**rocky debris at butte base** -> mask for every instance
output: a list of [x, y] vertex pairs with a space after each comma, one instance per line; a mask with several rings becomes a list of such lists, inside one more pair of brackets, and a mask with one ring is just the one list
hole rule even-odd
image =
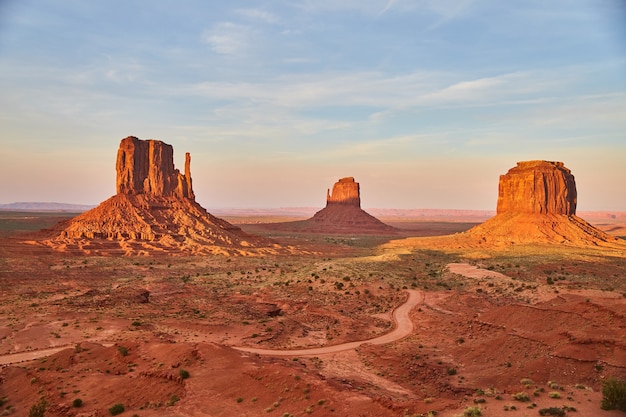
[[373, 216], [361, 209], [360, 188], [359, 183], [355, 181], [353, 177], [347, 177], [339, 180], [333, 185], [332, 192], [328, 189], [326, 207], [318, 212], [311, 218], [306, 220], [276, 224], [270, 225], [273, 230], [285, 230], [309, 233], [383, 235], [392, 235], [396, 233], [397, 229], [382, 222]]
[[174, 167], [172, 146], [157, 140], [141, 140], [135, 137], [127, 137], [121, 141], [117, 155], [116, 170], [117, 174], [116, 183], [117, 194], [105, 201], [95, 208], [57, 226], [60, 234], [46, 243], [56, 249], [72, 251], [133, 255], [176, 252], [237, 254], [264, 253], [272, 253], [280, 247], [267, 239], [247, 234], [237, 227], [210, 214], [195, 201], [190, 170], [191, 155], [186, 154], [185, 171], [181, 173]]
[[575, 180], [570, 170], [566, 168], [562, 162], [537, 160], [520, 162], [505, 174], [500, 176], [497, 215], [463, 234], [479, 239], [480, 244], [551, 243], [578, 246], [596, 245], [606, 243], [618, 243], [618, 239], [597, 229], [576, 215], [577, 193]]

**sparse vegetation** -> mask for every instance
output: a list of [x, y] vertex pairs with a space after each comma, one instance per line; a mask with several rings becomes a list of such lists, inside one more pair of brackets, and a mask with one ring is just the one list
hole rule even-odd
[[605, 410], [618, 410], [626, 412], [626, 380], [622, 380], [615, 378], [610, 378], [603, 383], [602, 392], [603, 397], [602, 399], [601, 408]]
[[552, 416], [563, 417], [566, 415], [565, 411], [561, 408], [555, 407], [551, 407], [549, 408], [545, 408], [541, 409], [538, 411], [540, 416]]
[[482, 410], [478, 407], [469, 407], [465, 409], [463, 413], [463, 417], [481, 417], [482, 415]]
[[118, 415], [124, 412], [125, 410], [124, 404], [118, 403], [116, 404], [115, 404], [111, 407], [108, 410], [111, 415]]
[[185, 369], [180, 369], [179, 374], [180, 378], [184, 380], [184, 379], [188, 379], [190, 377], [190, 373]]
[[31, 406], [28, 416], [31, 417], [44, 417], [48, 404], [44, 397], [41, 397], [38, 402]]
[[513, 395], [513, 398], [518, 401], [525, 402], [530, 401], [530, 399], [527, 393], [522, 391], [523, 392], [519, 392]]
[[82, 399], [78, 398], [77, 398], [72, 401], [72, 406], [76, 408], [80, 408], [83, 404], [83, 403]]

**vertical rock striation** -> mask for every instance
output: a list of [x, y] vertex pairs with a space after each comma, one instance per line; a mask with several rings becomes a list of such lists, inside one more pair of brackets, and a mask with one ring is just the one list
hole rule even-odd
[[508, 213], [545, 214], [576, 215], [577, 194], [574, 177], [562, 162], [555, 162], [538, 160], [534, 161], [518, 162], [516, 167], [512, 168], [505, 174], [500, 176], [497, 209], [497, 214]]
[[146, 194], [164, 197], [175, 196], [193, 199], [195, 198], [192, 188], [190, 169], [190, 154], [186, 153], [185, 174], [181, 174], [174, 166], [173, 159], [173, 149], [171, 145], [155, 140], [141, 140], [133, 136], [122, 139], [117, 155], [116, 170], [117, 174], [116, 189], [118, 194]]

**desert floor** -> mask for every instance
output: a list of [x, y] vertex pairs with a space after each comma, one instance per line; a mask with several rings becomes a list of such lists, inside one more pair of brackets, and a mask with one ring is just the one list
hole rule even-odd
[[[498, 251], [405, 245], [402, 236], [308, 235], [273, 231], [252, 221], [241, 228], [302, 249], [300, 254], [267, 256], [161, 256], [121, 257], [69, 254], [29, 243], [39, 236], [33, 231], [57, 221], [61, 215], [32, 215], [0, 221], [0, 399], [2, 415], [27, 416], [31, 407], [43, 398], [47, 405], [46, 416], [107, 416], [112, 405], [123, 404], [127, 416], [461, 416], [468, 407], [480, 407], [483, 416], [538, 416], [541, 409], [556, 407], [573, 416], [620, 416], [622, 412], [601, 410], [602, 382], [612, 377], [626, 378], [626, 251], [542, 245]], [[465, 222], [403, 222], [406, 236], [433, 236], [464, 231], [473, 224]]]

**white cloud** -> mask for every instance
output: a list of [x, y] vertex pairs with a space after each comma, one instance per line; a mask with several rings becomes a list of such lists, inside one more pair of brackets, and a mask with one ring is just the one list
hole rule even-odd
[[240, 53], [244, 51], [248, 48], [250, 33], [250, 29], [246, 26], [241, 25], [230, 22], [222, 22], [217, 24], [210, 30], [205, 31], [203, 34], [202, 39], [205, 43], [209, 44], [212, 50], [220, 54], [228, 55], [232, 55]]

